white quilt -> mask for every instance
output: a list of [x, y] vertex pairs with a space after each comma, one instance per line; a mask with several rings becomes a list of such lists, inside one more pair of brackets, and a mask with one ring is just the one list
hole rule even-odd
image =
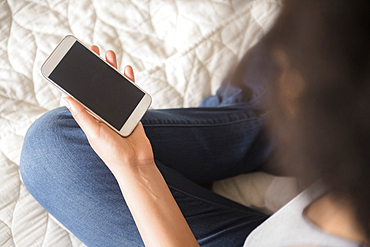
[[19, 171], [20, 152], [26, 131], [33, 121], [47, 111], [60, 106], [61, 93], [41, 77], [39, 73], [40, 66], [62, 37], [68, 34], [73, 34], [87, 44], [97, 44], [103, 53], [109, 49], [116, 51], [120, 69], [127, 64], [133, 65], [137, 83], [153, 97], [152, 108], [189, 107], [198, 106], [203, 98], [214, 93], [224, 78], [231, 73], [242, 56], [271, 26], [280, 8], [280, 0], [150, 0], [10, 0], [0, 0], [0, 246], [84, 246], [79, 240], [67, 231], [40, 206], [29, 193], [21, 181]]

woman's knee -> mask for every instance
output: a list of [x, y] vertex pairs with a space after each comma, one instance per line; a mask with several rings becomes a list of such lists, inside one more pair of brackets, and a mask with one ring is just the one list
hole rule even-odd
[[69, 129], [74, 126], [78, 126], [74, 121], [67, 108], [61, 107], [48, 112], [35, 121], [30, 127], [25, 137], [21, 154], [20, 167], [21, 176], [27, 188], [32, 187], [38, 184], [40, 179], [44, 180], [46, 178], [52, 176], [51, 172], [55, 170], [51, 167], [61, 163], [56, 162], [57, 157], [56, 152], [64, 152], [61, 148], [67, 137]]

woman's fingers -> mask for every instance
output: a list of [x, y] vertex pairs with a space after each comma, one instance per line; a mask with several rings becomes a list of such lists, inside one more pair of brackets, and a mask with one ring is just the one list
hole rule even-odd
[[124, 75], [128, 78], [134, 82], [135, 82], [134, 73], [132, 67], [129, 65], [127, 65], [124, 70]]
[[98, 47], [99, 46], [93, 45], [89, 47], [91, 48], [90, 49], [99, 55], [100, 55], [100, 51]]
[[[117, 64], [116, 55], [114, 51], [110, 50], [106, 52], [105, 57], [107, 62], [117, 69]], [[100, 51], [98, 46], [94, 45], [90, 46], [90, 49], [97, 54], [100, 55]]]
[[114, 51], [110, 50], [106, 52], [105, 57], [107, 62], [117, 69], [117, 64], [116, 55]]

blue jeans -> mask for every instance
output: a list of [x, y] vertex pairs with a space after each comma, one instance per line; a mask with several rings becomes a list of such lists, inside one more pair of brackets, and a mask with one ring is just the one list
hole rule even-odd
[[[156, 162], [191, 229], [201, 246], [242, 246], [249, 233], [265, 220], [267, 216], [215, 194], [200, 185], [206, 183], [259, 169], [273, 149], [263, 134], [263, 124], [268, 112], [260, 101], [269, 89], [275, 72], [267, 56], [257, 47], [246, 55], [233, 76], [225, 81], [216, 95], [205, 99], [200, 108], [193, 108], [158, 110], [149, 110], [142, 119], [143, 126], [152, 144]], [[29, 191], [38, 202], [76, 236], [88, 246], [140, 246], [144, 245], [117, 183], [111, 172], [91, 148], [84, 134], [72, 117], [67, 108], [61, 107], [46, 113], [31, 126], [26, 135], [21, 156], [21, 173], [24, 183]], [[266, 73], [272, 74], [265, 81]]]

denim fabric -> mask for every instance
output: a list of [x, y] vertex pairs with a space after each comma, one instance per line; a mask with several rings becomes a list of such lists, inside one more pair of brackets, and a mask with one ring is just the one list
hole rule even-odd
[[[146, 113], [142, 120], [146, 133], [152, 144], [157, 165], [195, 236], [201, 246], [242, 246], [249, 233], [265, 220], [267, 216], [217, 195], [199, 185], [205, 183], [251, 171], [258, 169], [271, 153], [272, 147], [264, 136], [263, 129], [264, 119], [268, 112], [261, 102], [261, 98], [268, 90], [275, 75], [275, 70], [270, 65], [270, 59], [263, 54], [264, 50], [258, 46], [247, 54], [233, 76], [224, 82], [217, 94], [204, 100], [200, 108], [171, 109], [163, 110], [151, 110]], [[144, 246], [139, 233], [114, 177], [110, 171], [91, 148], [84, 134], [65, 107], [61, 107], [45, 114], [34, 123], [27, 132], [21, 156], [21, 174], [25, 185], [34, 198], [51, 214], [88, 246]]]

